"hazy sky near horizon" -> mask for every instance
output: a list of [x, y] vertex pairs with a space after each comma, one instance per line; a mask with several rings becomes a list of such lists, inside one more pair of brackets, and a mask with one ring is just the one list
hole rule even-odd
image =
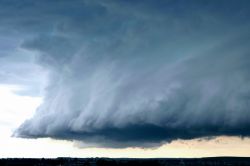
[[[60, 1], [52, 0], [22, 0], [0, 0], [0, 126], [1, 136], [0, 145], [6, 148], [0, 150], [0, 157], [43, 157], [70, 156], [85, 157], [98, 156], [121, 157], [189, 157], [224, 155], [249, 156], [250, 138], [250, 41], [250, 2], [246, 0], [192, 0], [188, 1], [180, 0], [109, 0], [105, 1], [89, 0]], [[31, 153], [35, 145], [39, 151]]]

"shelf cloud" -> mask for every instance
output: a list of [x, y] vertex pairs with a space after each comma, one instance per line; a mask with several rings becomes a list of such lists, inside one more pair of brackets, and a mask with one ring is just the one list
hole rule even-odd
[[[249, 29], [250, 3], [246, 1], [180, 1], [150, 1], [49, 1], [45, 3], [26, 0], [24, 4], [17, 1], [4, 3], [4, 9], [1, 13], [1, 20], [8, 23], [5, 28], [9, 31], [17, 31], [24, 37], [19, 47], [36, 53], [36, 63], [49, 72], [48, 84], [45, 90], [44, 100], [32, 118], [27, 120], [15, 131], [14, 136], [28, 138], [50, 137], [55, 139], [74, 140], [98, 147], [122, 148], [127, 147], [153, 147], [179, 139], [188, 139], [209, 137], [225, 135], [245, 137], [250, 135], [250, 57], [250, 34]], [[16, 8], [16, 13], [9, 13], [7, 8]]]

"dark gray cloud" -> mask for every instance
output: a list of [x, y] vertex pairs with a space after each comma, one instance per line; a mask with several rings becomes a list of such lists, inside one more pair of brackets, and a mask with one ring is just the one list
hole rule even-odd
[[34, 53], [23, 49], [19, 48], [20, 41], [18, 38], [17, 40], [5, 34], [0, 37], [0, 85], [13, 85], [18, 87], [18, 90], [15, 92], [20, 95], [38, 96], [42, 96], [42, 89], [44, 88], [46, 75], [45, 72], [40, 65], [36, 64], [35, 59]]
[[[249, 49], [250, 39], [249, 27], [250, 5], [248, 1], [188, 1], [153, 1], [146, 1], [47, 1], [27, 1], [23, 4], [6, 1], [4, 9], [1, 13], [1, 20], [0, 24], [6, 27], [1, 29], [10, 33], [20, 32], [23, 39], [19, 47], [38, 53], [37, 63], [49, 71], [49, 80], [44, 101], [31, 119], [25, 121], [16, 131], [13, 135], [27, 138], [50, 137], [57, 139], [77, 140], [93, 146], [116, 147], [127, 147], [131, 146], [148, 147], [157, 146], [176, 139], [188, 139], [223, 135], [250, 136], [250, 97], [250, 67]], [[22, 8], [14, 13], [10, 12], [18, 8]]]

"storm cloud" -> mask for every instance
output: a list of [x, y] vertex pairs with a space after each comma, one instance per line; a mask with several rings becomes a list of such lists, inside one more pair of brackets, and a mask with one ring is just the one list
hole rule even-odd
[[[250, 135], [250, 54], [250, 34], [249, 29], [250, 5], [248, 1], [160, 1], [57, 1], [31, 1], [25, 0], [25, 3], [14, 1], [3, 1], [4, 9], [1, 13], [1, 25], [5, 25], [1, 31], [12, 33], [20, 33], [23, 39], [18, 47], [33, 52], [36, 56], [36, 63], [49, 72], [48, 84], [45, 90], [44, 102], [40, 106], [32, 118], [27, 120], [15, 131], [14, 135], [19, 137], [32, 138], [49, 137], [57, 139], [75, 140], [99, 147], [152, 147], [178, 139], [189, 139], [222, 135], [246, 137]], [[20, 9], [13, 13], [9, 13], [10, 9]]]

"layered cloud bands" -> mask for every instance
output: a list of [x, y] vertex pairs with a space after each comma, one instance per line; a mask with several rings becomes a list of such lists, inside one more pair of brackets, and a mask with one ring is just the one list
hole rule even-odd
[[20, 47], [39, 53], [37, 62], [50, 72], [49, 83], [44, 101], [31, 119], [25, 121], [15, 132], [15, 136], [28, 138], [49, 137], [58, 139], [77, 140], [93, 146], [110, 147], [129, 147], [133, 146], [146, 147], [157, 146], [176, 139], [188, 139], [223, 135], [236, 136], [250, 136], [250, 50], [249, 15], [250, 4], [246, 1], [241, 1], [236, 4], [226, 1], [189, 2], [183, 1], [155, 1], [73, 1], [49, 1], [45, 5], [38, 2], [23, 7], [18, 16], [15, 16], [16, 22], [8, 25], [12, 27], [21, 27], [20, 31], [27, 36]]

